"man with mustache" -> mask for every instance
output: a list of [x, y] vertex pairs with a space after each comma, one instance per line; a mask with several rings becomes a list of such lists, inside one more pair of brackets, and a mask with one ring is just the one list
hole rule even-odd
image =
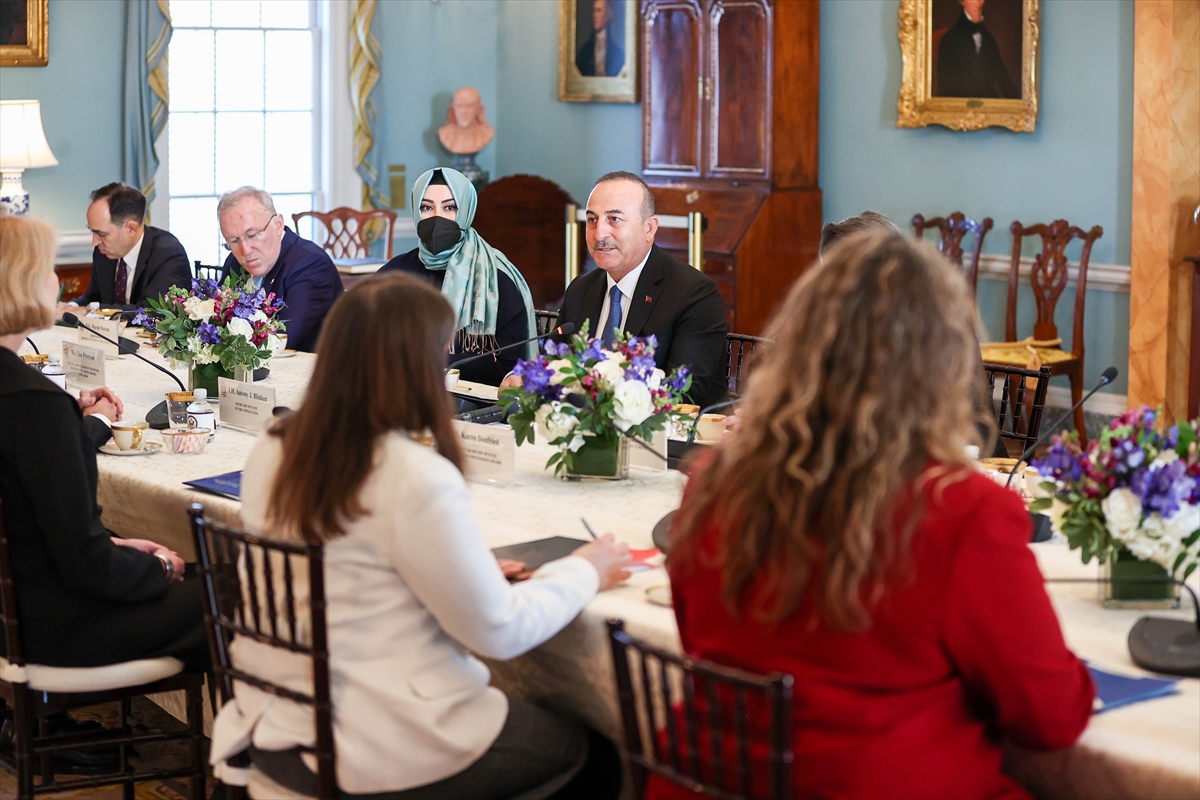
[[[638, 337], [656, 336], [658, 343], [655, 358], [657, 366], [667, 372], [683, 364], [693, 375], [688, 400], [703, 407], [724, 400], [726, 393], [724, 355], [727, 327], [724, 302], [713, 279], [674, 258], [653, 243], [658, 226], [651, 191], [639, 177], [629, 172], [611, 172], [599, 178], [587, 201], [586, 244], [599, 269], [579, 276], [568, 286], [558, 320], [575, 324], [578, 331], [587, 323], [590, 335], [600, 337], [607, 348], [612, 346], [616, 330]], [[509, 376], [502, 385], [520, 385], [517, 378]]]

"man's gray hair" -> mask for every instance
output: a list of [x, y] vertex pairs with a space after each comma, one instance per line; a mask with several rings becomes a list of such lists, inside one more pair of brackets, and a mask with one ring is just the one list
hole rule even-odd
[[223, 193], [217, 207], [218, 220], [227, 211], [242, 201], [253, 198], [273, 217], [277, 214], [271, 195], [267, 192], [252, 186], [243, 186]]
[[595, 185], [610, 181], [621, 180], [636, 183], [641, 187], [643, 193], [642, 216], [643, 221], [654, 215], [655, 211], [655, 203], [654, 198], [647, 184], [638, 175], [625, 171], [613, 171], [601, 176], [597, 181]]

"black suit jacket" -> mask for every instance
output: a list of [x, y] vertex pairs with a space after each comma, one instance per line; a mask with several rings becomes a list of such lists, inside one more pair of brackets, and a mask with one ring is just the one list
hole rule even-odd
[[[692, 403], [704, 406], [723, 401], [727, 393], [725, 361], [725, 341], [727, 326], [724, 302], [714, 281], [699, 271], [679, 261], [654, 244], [640, 276], [630, 305], [624, 331], [639, 338], [654, 334], [659, 343], [654, 357], [658, 366], [668, 372], [680, 365], [686, 365], [693, 375], [688, 397]], [[591, 337], [599, 335], [600, 315], [607, 289], [607, 273], [598, 269], [574, 279], [568, 288], [558, 318], [560, 323], [572, 322], [580, 329], [587, 321]]]
[[97, 471], [94, 439], [84, 423], [76, 401], [5, 348], [0, 348], [0, 494], [12, 555], [25, 656], [34, 663], [73, 664], [79, 655], [64, 651], [74, 631], [95, 624], [105, 611], [129, 603], [162, 597], [170, 584], [157, 557], [113, 544], [101, 521], [101, 510], [96, 501]]
[[75, 301], [84, 306], [91, 302], [98, 302], [104, 307], [134, 311], [148, 299], [155, 299], [163, 295], [173, 286], [190, 287], [192, 276], [187, 254], [178, 239], [168, 231], [146, 225], [130, 291], [131, 303], [117, 302], [114, 293], [117, 261], [106, 257], [96, 248], [93, 253], [91, 278], [86, 293]]
[[[948, 97], [966, 97], [1020, 99], [1022, 93], [1009, 76], [994, 38], [983, 22], [973, 23], [964, 13], [960, 13], [956, 24], [943, 35], [938, 48], [938, 95]], [[975, 53], [974, 33], [980, 33], [980, 51]]]
[[[613, 24], [609, 23], [606, 29], [606, 54], [604, 68], [602, 75], [611, 77], [619, 75], [625, 64], [624, 42]], [[576, 65], [584, 77], [596, 76], [595, 53], [596, 35], [593, 30], [591, 37], [577, 50]]]

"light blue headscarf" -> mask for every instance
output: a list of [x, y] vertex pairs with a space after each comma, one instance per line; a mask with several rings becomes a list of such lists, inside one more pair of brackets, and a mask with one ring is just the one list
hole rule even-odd
[[[464, 236], [455, 247], [437, 254], [431, 253], [422, 241], [419, 245], [419, 259], [428, 270], [446, 270], [441, 292], [457, 315], [456, 330], [464, 331], [468, 337], [495, 337], [498, 309], [498, 271], [502, 271], [513, 281], [521, 295], [527, 318], [529, 336], [536, 332], [531, 294], [527, 283], [517, 268], [500, 252], [488, 244], [471, 226], [477, 208], [477, 194], [473, 184], [461, 173], [451, 168], [440, 168], [457, 206], [456, 224], [464, 231]], [[421, 222], [420, 203], [436, 170], [428, 170], [414, 182], [411, 194], [411, 206], [414, 223]], [[538, 350], [535, 342], [524, 347], [526, 358], [533, 358]]]

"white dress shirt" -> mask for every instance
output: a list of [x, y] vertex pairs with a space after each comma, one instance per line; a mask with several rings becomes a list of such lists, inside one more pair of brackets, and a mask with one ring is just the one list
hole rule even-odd
[[[605, 295], [598, 320], [598, 326], [604, 326], [607, 321], [611, 303], [611, 291], [613, 286], [617, 286], [620, 290], [621, 296], [621, 322], [619, 330], [624, 332], [637, 283], [648, 259], [650, 252], [649, 250], [639, 265], [627, 274], [619, 281], [614, 281], [611, 275], [607, 276]], [[603, 338], [602, 333], [599, 328], [595, 331], [591, 332], [590, 336]]]
[[[366, 513], [347, 525], [346, 534], [325, 544], [325, 576], [338, 788], [351, 794], [401, 790], [437, 781], [462, 771], [487, 751], [501, 731], [508, 713], [506, 695], [489, 685], [490, 671], [473, 653], [495, 659], [512, 659], [547, 640], [574, 619], [599, 588], [599, 574], [589, 561], [574, 555], [542, 566], [529, 580], [512, 586], [506, 581], [475, 520], [463, 476], [441, 455], [395, 431], [379, 441], [373, 469], [358, 495]], [[243, 785], [248, 775], [223, 762], [252, 742], [261, 749], [276, 750], [314, 743], [312, 710], [239, 683], [234, 700], [221, 709], [214, 724], [211, 759], [223, 781]], [[265, 433], [256, 443], [244, 467], [241, 515], [249, 531], [263, 533], [268, 496], [282, 455], [280, 439]], [[230, 648], [235, 665], [306, 694], [312, 692], [309, 659], [239, 637]], [[308, 619], [308, 593], [303, 571], [295, 571], [297, 618]]]

